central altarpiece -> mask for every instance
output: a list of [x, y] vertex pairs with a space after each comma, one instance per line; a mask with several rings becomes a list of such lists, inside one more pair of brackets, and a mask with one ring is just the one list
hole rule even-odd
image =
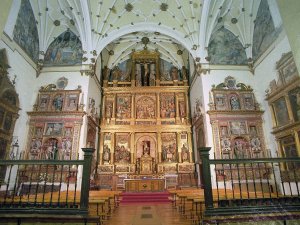
[[[117, 179], [119, 184], [122, 179], [131, 178], [166, 178], [166, 186], [173, 184], [180, 185], [180, 182], [186, 185], [192, 185], [191, 182], [194, 172], [194, 166], [192, 154], [191, 126], [189, 117], [188, 92], [189, 88], [186, 73], [185, 67], [179, 69], [173, 66], [166, 70], [163, 66], [158, 52], [151, 52], [147, 50], [137, 52], [133, 52], [127, 66], [129, 69], [126, 74], [117, 67], [112, 70], [104, 69], [103, 102], [101, 125], [100, 148], [100, 163], [98, 171], [101, 177], [101, 185], [110, 185], [114, 178]], [[171, 79], [166, 79], [166, 77], [171, 77]]]

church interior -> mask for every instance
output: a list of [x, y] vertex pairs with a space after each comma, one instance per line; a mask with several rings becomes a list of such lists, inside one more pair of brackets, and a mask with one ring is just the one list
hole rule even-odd
[[[253, 224], [300, 224], [300, 158], [300, 30], [296, 19], [300, 11], [300, 3], [296, 0], [130, 0], [3, 0], [0, 4], [0, 187], [0, 224], [10, 219], [29, 221], [54, 223], [53, 214], [62, 214], [61, 221], [89, 224], [164, 224], [243, 224], [249, 222]], [[263, 211], [272, 214], [254, 222], [248, 214], [250, 205], [253, 214]], [[290, 216], [276, 217], [283, 212], [268, 207], [278, 203]], [[49, 216], [37, 219], [28, 215], [44, 214]], [[36, 211], [46, 206], [53, 213]], [[161, 199], [151, 205], [147, 205], [160, 194]], [[159, 211], [166, 211], [166, 219], [161, 218]], [[68, 208], [64, 214], [58, 204]], [[246, 215], [232, 219], [238, 212]], [[170, 206], [157, 204], [166, 201]], [[68, 199], [72, 199], [73, 205], [69, 206]]]

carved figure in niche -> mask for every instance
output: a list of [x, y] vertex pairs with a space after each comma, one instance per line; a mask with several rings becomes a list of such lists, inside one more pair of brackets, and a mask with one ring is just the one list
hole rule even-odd
[[49, 139], [47, 143], [46, 142], [45, 147], [41, 153], [40, 159], [58, 159], [58, 141], [55, 139]]
[[61, 95], [59, 95], [55, 97], [53, 101], [53, 104], [56, 111], [60, 111], [62, 110], [63, 102], [63, 96]]
[[40, 127], [36, 127], [35, 130], [35, 136], [38, 137], [42, 137], [43, 132], [42, 129], [44, 128]]
[[172, 67], [171, 72], [171, 76], [173, 80], [178, 80], [178, 69], [176, 67]]
[[109, 119], [112, 117], [112, 111], [113, 105], [112, 107], [112, 102], [107, 102], [106, 109], [106, 118]]
[[155, 64], [150, 64], [150, 86], [155, 86], [156, 72]]
[[239, 140], [235, 140], [234, 145], [234, 154], [235, 158], [240, 159], [247, 158], [244, 156], [246, 156], [245, 152], [246, 150], [244, 144], [245, 143], [241, 141], [243, 140], [237, 139]]
[[187, 70], [183, 65], [182, 70], [182, 76], [183, 80], [187, 80]]
[[239, 100], [237, 96], [234, 95], [230, 97], [230, 102], [232, 111], [233, 110], [239, 110], [240, 108], [240, 104]]
[[130, 161], [130, 153], [124, 146], [124, 145], [120, 146], [116, 146], [115, 155], [115, 161], [121, 163], [129, 163]]
[[72, 144], [71, 140], [68, 137], [67, 139], [63, 139], [62, 142], [62, 157], [59, 158], [62, 158], [64, 160], [70, 160]]
[[150, 141], [143, 141], [143, 155], [150, 155]]
[[181, 149], [181, 153], [182, 161], [185, 162], [189, 161], [189, 153], [188, 149], [185, 145], [184, 143]]
[[118, 80], [119, 78], [120, 72], [117, 66], [113, 71], [112, 73], [113, 79], [114, 80]]
[[220, 132], [221, 136], [226, 136], [228, 134], [227, 127], [225, 126], [221, 126], [220, 128]]
[[142, 77], [141, 75], [142, 81], [142, 85], [145, 86], [149, 86], [150, 76], [150, 74], [149, 65], [145, 63], [142, 66]]
[[110, 161], [110, 149], [107, 144], [104, 145], [103, 154], [103, 162], [105, 163], [109, 163]]
[[181, 119], [182, 118], [186, 116], [185, 107], [185, 106], [184, 102], [180, 102], [179, 105], [179, 110]]
[[252, 136], [256, 136], [257, 134], [256, 127], [254, 126], [250, 126], [250, 135]]
[[40, 153], [42, 145], [42, 143], [40, 139], [32, 139], [30, 153], [30, 159], [38, 159], [38, 156]]
[[72, 135], [72, 128], [69, 127], [65, 129], [65, 136], [67, 137], [71, 137]]
[[251, 150], [254, 151], [260, 151], [261, 149], [261, 144], [259, 138], [255, 137], [253, 138], [252, 138], [250, 142], [251, 144]]
[[221, 144], [222, 150], [223, 152], [227, 152], [231, 150], [231, 143], [229, 139], [230, 138], [225, 138], [227, 137], [221, 139]]

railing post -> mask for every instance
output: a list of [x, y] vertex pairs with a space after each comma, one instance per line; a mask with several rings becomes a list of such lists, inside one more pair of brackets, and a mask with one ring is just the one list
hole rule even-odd
[[96, 150], [93, 148], [82, 148], [82, 150], [84, 153], [84, 159], [82, 175], [81, 192], [80, 205], [80, 209], [83, 210], [87, 210], [88, 208], [89, 197], [90, 181], [91, 165], [93, 153]]
[[212, 189], [211, 176], [209, 160], [209, 152], [211, 148], [212, 147], [201, 147], [197, 150], [199, 151], [202, 162], [202, 171], [204, 183], [204, 191], [205, 203], [206, 209], [213, 208], [213, 200]]

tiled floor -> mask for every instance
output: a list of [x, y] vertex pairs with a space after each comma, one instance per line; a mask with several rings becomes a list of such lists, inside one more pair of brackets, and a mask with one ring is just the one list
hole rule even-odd
[[192, 222], [180, 216], [177, 210], [173, 208], [171, 203], [157, 204], [150, 204], [152, 203], [145, 204], [133, 203], [131, 204], [121, 204], [118, 209], [114, 212], [112, 216], [109, 220], [105, 222], [105, 225], [164, 225], [190, 225]]

